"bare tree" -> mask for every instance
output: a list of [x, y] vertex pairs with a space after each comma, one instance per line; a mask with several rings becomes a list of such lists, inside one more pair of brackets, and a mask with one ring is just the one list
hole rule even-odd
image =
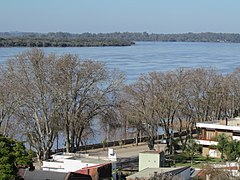
[[101, 63], [89, 60], [85, 61], [81, 61], [78, 57], [70, 55], [66, 55], [60, 58], [56, 73], [56, 77], [55, 82], [58, 87], [58, 94], [59, 98], [58, 100], [61, 108], [62, 118], [64, 120], [64, 124], [66, 136], [66, 146], [67, 152], [73, 152], [79, 148], [83, 132], [91, 127], [92, 120], [108, 110], [113, 104], [112, 99], [114, 95], [114, 92], [118, 90], [120, 86], [123, 81], [123, 76], [119, 73], [117, 71], [113, 72], [108, 71], [105, 65]]
[[19, 106], [19, 102], [21, 99], [21, 98], [18, 94], [18, 89], [17, 89], [15, 84], [11, 81], [9, 70], [3, 67], [1, 67], [0, 70], [0, 132], [5, 136], [11, 136], [14, 134], [10, 133], [9, 125], [13, 122], [11, 122], [11, 118], [13, 118], [15, 110]]
[[168, 140], [169, 153], [173, 153], [172, 146], [173, 130], [176, 129], [179, 131], [180, 139], [184, 147], [189, 138], [191, 138], [192, 131], [195, 127], [195, 123], [198, 122], [222, 118], [228, 115], [230, 101], [229, 100], [229, 83], [223, 75], [217, 73], [217, 71], [213, 69], [207, 69], [199, 68], [195, 69], [177, 69], [176, 71], [164, 72], [165, 73], [152, 72], [139, 78], [137, 82], [130, 85], [125, 88], [125, 101], [129, 103], [126, 110], [128, 113], [128, 120], [138, 131], [142, 129], [153, 143], [156, 130], [160, 125], [164, 130], [165, 135]]
[[36, 149], [39, 161], [41, 159], [45, 160], [49, 157], [49, 153], [53, 144], [56, 135], [57, 123], [59, 116], [58, 109], [56, 88], [54, 88], [53, 76], [57, 59], [54, 55], [46, 56], [43, 51], [37, 49], [33, 49], [30, 51], [28, 51], [20, 55], [15, 59], [9, 63], [8, 67], [11, 81], [13, 86], [18, 90], [18, 94], [21, 98], [20, 104], [15, 113], [15, 117], [19, 119], [17, 123], [20, 123], [24, 129], [25, 133], [24, 134], [28, 137], [28, 141], [31, 146]]
[[140, 130], [148, 137], [148, 141], [149, 149], [153, 149], [154, 147], [154, 137], [156, 133], [157, 120], [155, 119], [154, 112], [151, 105], [151, 95], [150, 93], [151, 89], [146, 85], [148, 85], [144, 76], [142, 76], [135, 84], [131, 85], [125, 87], [125, 91], [124, 95], [125, 99], [125, 109], [129, 113], [126, 113], [128, 120], [129, 124], [137, 130], [137, 135], [136, 139], [138, 139], [138, 135]]
[[[166, 73], [159, 73], [153, 72], [146, 75], [140, 77], [138, 81], [134, 84], [126, 87], [126, 99], [129, 103], [129, 109], [131, 117], [130, 122], [136, 126], [137, 130], [142, 130], [148, 137], [149, 148], [153, 150], [154, 144], [154, 140], [157, 134], [159, 126], [163, 128], [166, 135], [168, 139], [172, 139], [172, 135], [173, 125], [174, 119], [178, 105], [177, 101], [179, 94], [175, 86], [176, 78], [175, 74], [170, 72], [165, 74]], [[167, 146], [171, 147], [170, 146], [171, 141], [169, 141]]]

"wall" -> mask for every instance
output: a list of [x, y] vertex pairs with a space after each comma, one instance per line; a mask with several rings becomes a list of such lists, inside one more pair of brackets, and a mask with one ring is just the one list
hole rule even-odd
[[94, 166], [99, 164], [89, 163], [85, 163], [80, 160], [68, 159], [62, 159], [64, 160], [60, 162], [52, 161], [43, 161], [43, 170], [53, 171], [62, 172], [74, 172], [85, 167], [90, 166]]
[[209, 149], [209, 157], [218, 158], [222, 157], [221, 156], [221, 153], [216, 149]]
[[160, 154], [154, 153], [139, 153], [139, 171], [140, 171], [147, 168], [160, 168]]
[[51, 171], [62, 172], [66, 172], [64, 171], [63, 162], [55, 162], [47, 161], [43, 161], [42, 170]]
[[[84, 145], [80, 147], [79, 151], [86, 150], [101, 148], [103, 148], [103, 144], [101, 143], [95, 143], [97, 144]], [[124, 140], [123, 138], [122, 143], [123, 145], [128, 144], [132, 144], [136, 143], [136, 138], [129, 138], [131, 139], [126, 139]], [[107, 143], [107, 147], [119, 146], [119, 141], [112, 141]], [[149, 137], [142, 137], [140, 138], [139, 136], [138, 141], [139, 142], [147, 142], [148, 138]], [[55, 150], [51, 152], [52, 154], [60, 152], [66, 152], [66, 149], [64, 148], [61, 149]], [[158, 135], [158, 138], [156, 135], [155, 139], [160, 139], [164, 138], [164, 135]], [[178, 132], [174, 132], [173, 136], [175, 137], [179, 137], [179, 133]], [[188, 132], [184, 131], [180, 134], [183, 136], [187, 135], [187, 133]], [[192, 134], [196, 134], [197, 132], [195, 128], [193, 131], [192, 129]]]
[[89, 163], [85, 163], [80, 160], [69, 159], [65, 159], [64, 162], [64, 167], [66, 172], [73, 172], [88, 166], [94, 166], [99, 164]]
[[207, 147], [203, 147], [202, 151], [202, 155], [205, 156], [209, 155], [209, 148]]

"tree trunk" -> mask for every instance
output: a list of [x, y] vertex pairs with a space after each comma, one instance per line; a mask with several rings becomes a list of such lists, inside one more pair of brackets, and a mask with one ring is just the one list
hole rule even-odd
[[82, 136], [84, 128], [82, 126], [78, 132], [78, 137], [77, 135], [75, 146], [76, 144], [76, 151], [79, 151], [80, 149], [82, 138]]
[[49, 151], [50, 150], [45, 150], [43, 153], [43, 160], [45, 160], [49, 159], [50, 154]]
[[65, 149], [66, 147], [66, 152], [69, 153], [70, 151], [70, 139], [69, 128], [67, 124], [65, 130], [66, 128], [66, 146]]
[[138, 142], [139, 136], [139, 130], [137, 128], [136, 137], [136, 146], [138, 146], [139, 140]]
[[75, 145], [74, 141], [75, 137], [75, 133], [74, 130], [72, 130], [70, 138], [70, 152], [73, 153], [75, 152], [75, 148], [74, 145]]
[[153, 136], [149, 136], [148, 139], [148, 144], [149, 150], [154, 150], [154, 137]]
[[40, 166], [42, 165], [41, 153], [38, 152], [36, 155], [37, 155], [37, 160]]

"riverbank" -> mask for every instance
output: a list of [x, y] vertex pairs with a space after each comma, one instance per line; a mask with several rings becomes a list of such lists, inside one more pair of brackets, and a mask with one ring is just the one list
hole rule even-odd
[[28, 37], [2, 38], [0, 36], [0, 47], [95, 47], [114, 46], [130, 46], [136, 43], [133, 42], [133, 41], [118, 39], [78, 39], [69, 39], [63, 38], [64, 39], [47, 38], [32, 38]]

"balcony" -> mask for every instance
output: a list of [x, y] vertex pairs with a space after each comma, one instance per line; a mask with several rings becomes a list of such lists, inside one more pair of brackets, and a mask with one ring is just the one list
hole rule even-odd
[[198, 139], [194, 140], [197, 141], [195, 142], [201, 145], [205, 145], [210, 146], [219, 144], [217, 143], [219, 142], [209, 139], [203, 139], [197, 140]]

